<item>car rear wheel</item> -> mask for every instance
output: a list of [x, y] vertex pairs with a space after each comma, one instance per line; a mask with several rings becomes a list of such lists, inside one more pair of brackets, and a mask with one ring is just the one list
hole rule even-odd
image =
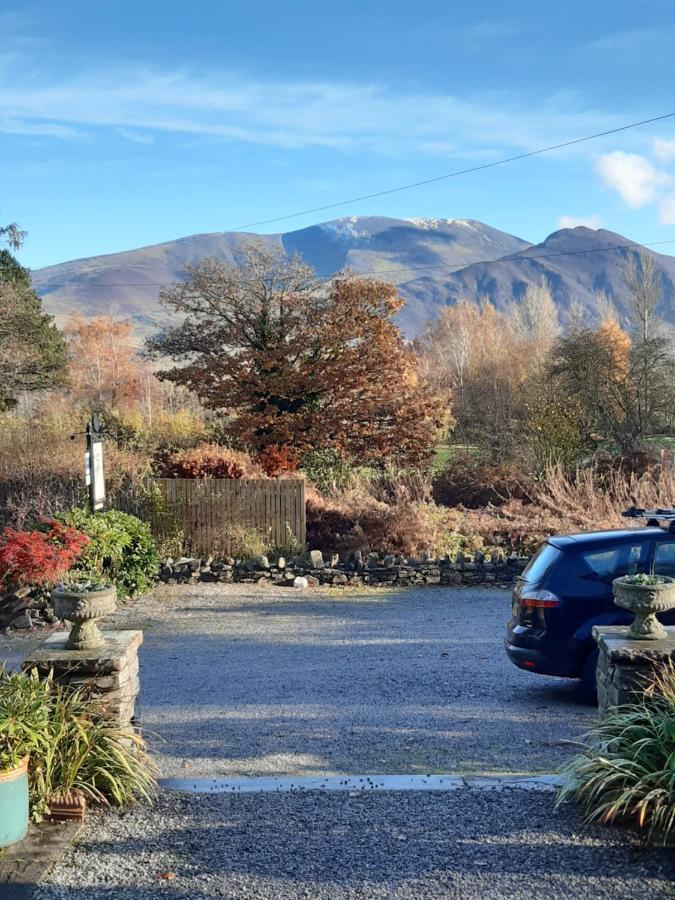
[[583, 700], [589, 703], [597, 704], [597, 696], [596, 673], [598, 658], [598, 649], [594, 648], [587, 657], [582, 671], [579, 693]]

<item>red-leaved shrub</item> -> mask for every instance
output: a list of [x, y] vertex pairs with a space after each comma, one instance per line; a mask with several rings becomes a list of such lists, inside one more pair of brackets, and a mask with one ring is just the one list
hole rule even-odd
[[258, 461], [266, 475], [272, 478], [280, 476], [284, 474], [296, 471], [299, 465], [300, 460], [298, 455], [292, 448], [287, 445], [269, 445], [258, 455]]
[[235, 451], [217, 444], [203, 443], [194, 448], [186, 449], [173, 453], [167, 460], [161, 473], [164, 477], [173, 478], [208, 478], [235, 479], [260, 476], [261, 471], [246, 453]]
[[90, 538], [73, 528], [51, 519], [45, 519], [35, 530], [21, 531], [6, 527], [0, 535], [0, 578], [5, 585], [33, 586], [52, 584], [58, 581], [79, 558], [84, 548], [89, 542]]

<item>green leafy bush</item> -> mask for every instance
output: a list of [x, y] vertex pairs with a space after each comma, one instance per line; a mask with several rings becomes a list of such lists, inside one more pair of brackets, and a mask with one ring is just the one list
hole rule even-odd
[[132, 596], [146, 592], [151, 586], [156, 576], [159, 563], [157, 549], [148, 524], [129, 514], [116, 510], [111, 510], [93, 514], [85, 508], [73, 508], [61, 517], [62, 521], [87, 535], [90, 539], [76, 568], [94, 581], [107, 581], [115, 585], [120, 597]]
[[623, 576], [620, 580], [624, 583], [633, 585], [650, 586], [655, 586], [669, 583], [671, 581], [667, 577], [656, 575], [651, 575], [643, 573], [636, 574]]
[[17, 763], [28, 754], [31, 815], [36, 822], [47, 812], [52, 799], [75, 791], [85, 795], [94, 804], [127, 806], [137, 798], [151, 798], [155, 789], [154, 768], [146, 752], [144, 743], [135, 733], [119, 729], [96, 700], [88, 696], [86, 687], [74, 690], [54, 683], [51, 678], [39, 679], [36, 673], [7, 673], [0, 669], [0, 769]]
[[669, 666], [647, 691], [643, 702], [624, 706], [610, 712], [586, 737], [582, 751], [563, 768], [565, 784], [558, 797], [558, 803], [571, 799], [579, 803], [586, 822], [625, 822], [647, 830], [648, 836], [668, 842], [675, 832], [675, 666]]

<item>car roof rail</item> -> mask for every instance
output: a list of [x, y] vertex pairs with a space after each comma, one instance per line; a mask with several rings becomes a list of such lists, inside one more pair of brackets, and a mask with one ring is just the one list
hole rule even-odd
[[675, 520], [675, 508], [654, 508], [650, 509], [635, 507], [631, 507], [622, 513], [622, 517], [633, 518], [642, 518], [647, 519], [647, 526], [659, 526], [661, 522], [671, 522], [669, 530], [674, 530]]

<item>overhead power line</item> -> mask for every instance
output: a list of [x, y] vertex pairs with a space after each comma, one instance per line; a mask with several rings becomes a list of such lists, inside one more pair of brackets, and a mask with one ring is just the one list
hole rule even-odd
[[[663, 121], [675, 117], [675, 111], [606, 130], [490, 162], [407, 184], [275, 217], [226, 228], [225, 231], [237, 231], [337, 208], [365, 200], [377, 198], [468, 174], [493, 168], [520, 160], [540, 155], [639, 127]], [[674, 243], [675, 241], [660, 241], [641, 244], [630, 244], [609, 248], [593, 248], [588, 250], [570, 251], [544, 255], [538, 258], [575, 253], [607, 252], [606, 250]], [[94, 284], [88, 283], [88, 287], [144, 287], [161, 286], [165, 283], [131, 282], [104, 283]], [[418, 267], [404, 267], [410, 271], [437, 268], [455, 268], [445, 264], [436, 266]], [[490, 259], [458, 263], [457, 267], [461, 268], [478, 263], [496, 261]], [[82, 281], [51, 283], [54, 288], [82, 284]], [[380, 270], [377, 274], [387, 274], [403, 270]], [[321, 278], [331, 278], [332, 274], [317, 276]]]
[[239, 225], [224, 230], [229, 231], [237, 231], [268, 224], [284, 221], [289, 219], [337, 208], [361, 201], [377, 198], [431, 184], [468, 174], [496, 167], [586, 142], [646, 125], [666, 120], [675, 116], [675, 112], [669, 113], [588, 135], [520, 154], [403, 185], [291, 213]]
[[[528, 248], [509, 255], [453, 263], [443, 263], [420, 266], [404, 266], [388, 269], [380, 269], [373, 273], [359, 272], [354, 274], [372, 277], [376, 277], [403, 272], [413, 272], [431, 270], [461, 270], [474, 265], [502, 262], [516, 260], [531, 261], [567, 256], [599, 253], [675, 244], [675, 239], [647, 242], [634, 242], [623, 244], [560, 251], [538, 254], [528, 254]], [[50, 282], [46, 285], [50, 288], [77, 286], [89, 288], [139, 287], [160, 287], [167, 286], [168, 282], [87, 282], [86, 281]], [[331, 279], [337, 272], [316, 275], [318, 279]]]

